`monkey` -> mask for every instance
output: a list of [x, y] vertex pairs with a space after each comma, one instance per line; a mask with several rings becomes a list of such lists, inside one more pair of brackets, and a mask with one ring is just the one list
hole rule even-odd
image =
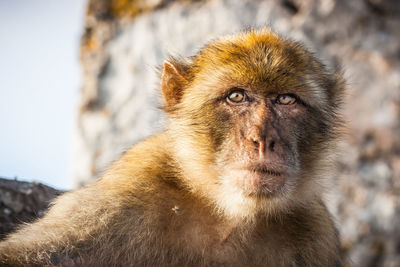
[[340, 250], [339, 235], [332, 217], [323, 201], [326, 173], [331, 166], [331, 154], [340, 135], [341, 121], [340, 109], [345, 89], [343, 76], [340, 70], [330, 70], [300, 43], [280, 36], [268, 28], [247, 30], [213, 40], [189, 58], [168, 57], [161, 68], [160, 85], [167, 117], [166, 129], [136, 144], [109, 167], [100, 179], [79, 189], [64, 194], [56, 199], [44, 217], [32, 223], [21, 226], [0, 243], [0, 263], [5, 266], [341, 266], [345, 263]]

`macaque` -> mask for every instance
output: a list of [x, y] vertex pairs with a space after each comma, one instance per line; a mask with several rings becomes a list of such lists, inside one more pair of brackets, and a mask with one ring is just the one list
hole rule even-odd
[[322, 266], [343, 266], [339, 240], [332, 218], [323, 202], [325, 178], [331, 164], [329, 159], [339, 135], [341, 120], [339, 113], [344, 90], [343, 80], [340, 73], [328, 69], [299, 43], [283, 38], [267, 29], [246, 31], [212, 41], [188, 60], [172, 58], [164, 62], [161, 73], [161, 89], [165, 102], [164, 110], [168, 115], [167, 130], [135, 145], [110, 167], [101, 178], [94, 183], [58, 197], [44, 217], [31, 224], [24, 225], [0, 243], [0, 263], [6, 266]]

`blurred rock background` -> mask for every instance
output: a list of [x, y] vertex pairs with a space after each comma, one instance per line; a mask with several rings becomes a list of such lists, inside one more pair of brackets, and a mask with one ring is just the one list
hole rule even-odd
[[[280, 34], [302, 41], [328, 65], [334, 67], [342, 65], [348, 84], [348, 93], [344, 109], [345, 118], [348, 122], [336, 161], [336, 172], [331, 174], [335, 182], [331, 195], [327, 195], [327, 202], [336, 219], [342, 238], [343, 250], [352, 262], [351, 266], [400, 266], [400, 1], [394, 0], [196, 0], [89, 0], [81, 46], [81, 57], [83, 68], [83, 83], [80, 98], [80, 107], [74, 140], [73, 164], [74, 182], [77, 187], [96, 179], [108, 165], [133, 144], [155, 132], [162, 130], [164, 118], [158, 108], [161, 103], [158, 92], [159, 83], [156, 69], [169, 54], [185, 56], [193, 55], [200, 47], [213, 38], [247, 28], [269, 26]], [[0, 184], [4, 196], [18, 187]], [[56, 192], [45, 199], [47, 203]], [[5, 221], [0, 217], [0, 225]]]

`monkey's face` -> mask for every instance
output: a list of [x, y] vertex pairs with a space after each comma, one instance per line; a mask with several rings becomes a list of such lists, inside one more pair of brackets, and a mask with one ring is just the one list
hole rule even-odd
[[197, 152], [198, 160], [214, 167], [219, 177], [212, 183], [218, 183], [229, 192], [236, 191], [243, 195], [273, 198], [293, 193], [300, 188], [305, 188], [313, 181], [320, 166], [320, 159], [324, 157], [332, 139], [337, 118], [335, 111], [341, 90], [340, 80], [325, 70], [323, 66], [309, 53], [296, 43], [284, 40], [267, 32], [263, 34], [248, 34], [236, 40], [224, 39], [207, 47], [195, 57], [191, 70], [190, 81], [177, 105], [176, 118], [188, 127], [186, 132], [192, 141], [182, 145], [192, 144]]
[[198, 74], [191, 92], [183, 97], [185, 113], [192, 126], [192, 134], [198, 133], [198, 140], [204, 140], [204, 134], [209, 137], [209, 141], [200, 141], [198, 146], [212, 146], [202, 151], [211, 151], [214, 163], [219, 174], [218, 183], [229, 189], [238, 191], [248, 196], [262, 196], [273, 197], [291, 193], [303, 184], [310, 182], [314, 170], [318, 168], [317, 163], [327, 150], [325, 145], [331, 137], [333, 109], [329, 100], [329, 79], [323, 72], [323, 67], [301, 48], [282, 45], [272, 46], [265, 43], [258, 43], [249, 48], [242, 47], [228, 55], [215, 55], [211, 65]]
[[220, 182], [237, 189], [248, 195], [267, 195], [271, 196], [280, 191], [294, 185], [299, 175], [299, 147], [301, 140], [299, 136], [303, 130], [302, 126], [306, 123], [307, 109], [299, 97], [290, 91], [283, 94], [242, 86], [232, 88], [221, 98], [216, 102], [215, 114], [222, 126], [219, 131], [223, 130], [221, 142], [217, 148], [217, 166], [221, 171]]

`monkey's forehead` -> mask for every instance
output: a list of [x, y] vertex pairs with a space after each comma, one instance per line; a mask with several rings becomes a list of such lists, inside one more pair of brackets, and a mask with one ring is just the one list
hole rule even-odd
[[213, 42], [202, 49], [193, 59], [193, 76], [213, 73], [220, 76], [224, 75], [233, 79], [246, 79], [250, 82], [261, 82], [274, 81], [279, 77], [279, 81], [287, 81], [288, 77], [301, 79], [308, 73], [318, 73], [322, 71], [322, 65], [306, 50], [298, 43], [284, 39], [266, 29], [258, 31], [254, 30], [230, 36], [224, 37]]
[[311, 55], [303, 46], [296, 42], [285, 39], [272, 32], [269, 29], [265, 28], [261, 30], [252, 30], [233, 35], [226, 36], [216, 40], [205, 46], [194, 58], [194, 64], [202, 67], [215, 63], [220, 64], [224, 64], [234, 63], [238, 64], [249, 63], [264, 63], [270, 65], [284, 65], [289, 58], [291, 63], [297, 67], [309, 59]]

